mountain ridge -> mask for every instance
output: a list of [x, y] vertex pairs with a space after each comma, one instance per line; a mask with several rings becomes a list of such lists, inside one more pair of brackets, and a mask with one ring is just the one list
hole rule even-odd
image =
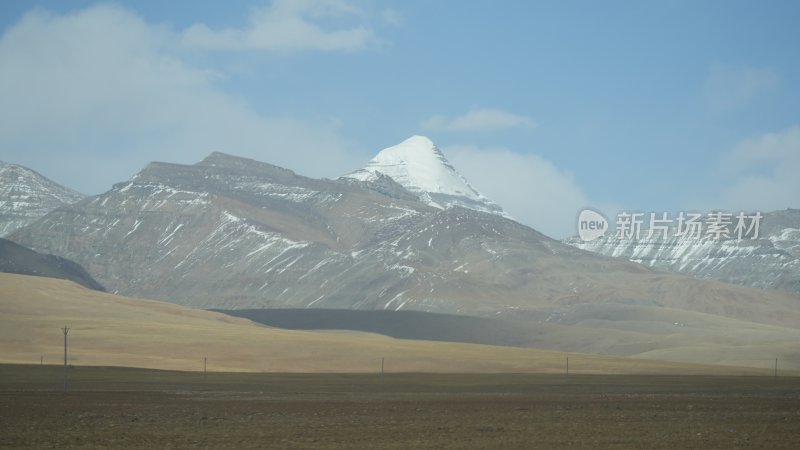
[[33, 222], [54, 209], [74, 203], [84, 198], [84, 195], [57, 183], [32, 169], [20, 165], [7, 163], [0, 161], [0, 237], [6, 236], [18, 229]]
[[[498, 215], [455, 206], [440, 210], [424, 203], [386, 177], [372, 181], [311, 179], [277, 167], [219, 153], [210, 155], [202, 165], [150, 164], [128, 182], [115, 184], [110, 191], [53, 212], [11, 236], [14, 240], [37, 250], [75, 259], [112, 292], [165, 300], [199, 308], [318, 308], [414, 310], [483, 316], [519, 316], [531, 321], [570, 322], [584, 304], [635, 305], [646, 307], [673, 307], [749, 320], [793, 326], [800, 324], [798, 298], [661, 273], [634, 263], [600, 256], [560, 243], [528, 227]], [[375, 189], [381, 179], [386, 189]]]

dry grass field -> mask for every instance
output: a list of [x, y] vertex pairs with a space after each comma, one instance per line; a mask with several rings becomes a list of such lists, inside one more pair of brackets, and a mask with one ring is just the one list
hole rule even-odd
[[70, 370], [70, 392], [62, 393], [62, 370], [55, 366], [0, 365], [0, 447], [35, 448], [284, 448], [288, 449], [399, 448], [482, 449], [486, 448], [671, 449], [681, 448], [724, 449], [796, 449], [800, 438], [800, 378], [684, 376], [488, 374], [269, 374], [173, 372], [121, 368], [77, 367]]
[[72, 328], [69, 335], [70, 363], [77, 366], [118, 366], [176, 370], [202, 370], [204, 358], [208, 358], [209, 371], [366, 373], [379, 371], [384, 357], [386, 372], [436, 372], [477, 373], [512, 372], [563, 373], [569, 356], [571, 373], [691, 374], [763, 375], [771, 373], [771, 369], [726, 367], [601, 356], [534, 349], [396, 339], [373, 335], [294, 331], [265, 327], [247, 320], [161, 302], [121, 297], [86, 289], [68, 281], [0, 273], [0, 362], [25, 364], [40, 363], [42, 356], [45, 364], [61, 364], [63, 357], [63, 338], [60, 328], [66, 325]]

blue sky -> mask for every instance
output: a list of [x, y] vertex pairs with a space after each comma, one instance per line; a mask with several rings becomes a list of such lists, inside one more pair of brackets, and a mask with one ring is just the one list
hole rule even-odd
[[800, 206], [800, 62], [798, 55], [800, 3], [791, 1], [553, 2], [297, 0], [293, 1], [165, 2], [2, 2], [0, 10], [0, 160], [26, 165], [81, 192], [97, 194], [126, 179], [152, 160], [192, 163], [216, 150], [279, 164], [310, 176], [334, 177], [363, 165], [377, 151], [418, 133], [430, 136], [472, 184], [525, 223], [558, 238], [574, 232], [574, 219], [579, 208], [592, 205], [612, 215], [619, 209], [662, 211], [726, 209], [769, 210]]

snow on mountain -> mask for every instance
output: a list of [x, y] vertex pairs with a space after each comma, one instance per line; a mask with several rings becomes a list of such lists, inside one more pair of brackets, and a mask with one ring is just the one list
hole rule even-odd
[[380, 174], [386, 175], [409, 191], [416, 195], [426, 204], [441, 209], [457, 206], [511, 218], [501, 207], [480, 193], [461, 176], [429, 138], [422, 136], [412, 136], [399, 144], [382, 150], [363, 168], [342, 177], [365, 181], [376, 181]]
[[74, 203], [82, 199], [83, 195], [58, 184], [32, 170], [22, 166], [0, 162], [0, 237], [5, 236], [16, 230], [33, 222], [58, 207]]

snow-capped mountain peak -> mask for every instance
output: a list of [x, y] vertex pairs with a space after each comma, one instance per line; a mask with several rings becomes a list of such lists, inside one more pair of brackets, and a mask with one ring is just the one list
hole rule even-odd
[[499, 215], [510, 218], [501, 207], [484, 196], [468, 183], [449, 162], [435, 144], [428, 137], [415, 135], [396, 145], [382, 150], [362, 168], [343, 177], [364, 181], [376, 181], [379, 173], [388, 176], [429, 205], [442, 209], [458, 206]]

